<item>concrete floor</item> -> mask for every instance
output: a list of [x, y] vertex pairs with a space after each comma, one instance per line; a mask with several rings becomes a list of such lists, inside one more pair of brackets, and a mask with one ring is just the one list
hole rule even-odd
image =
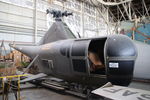
[[[21, 100], [83, 100], [80, 98], [78, 98], [74, 96], [69, 95], [65, 94], [67, 95], [59, 93], [58, 93], [54, 91], [42, 88], [36, 88], [38, 89], [34, 88], [36, 89], [29, 89], [21, 91]], [[9, 100], [15, 100], [15, 98], [13, 94], [10, 94], [9, 96]], [[2, 96], [0, 96], [0, 100], [2, 100]]]
[[26, 90], [22, 92], [23, 97], [24, 95], [25, 100], [82, 100], [78, 98], [73, 96], [62, 94], [52, 91], [42, 88], [38, 89], [32, 89], [32, 91], [30, 90]]
[[139, 89], [146, 90], [150, 91], [150, 83], [146, 83], [138, 82], [131, 82], [131, 85], [130, 83], [129, 87]]
[[[20, 100], [82, 100], [81, 98], [77, 97], [67, 94], [63, 93], [59, 93], [58, 91], [51, 90], [43, 88], [33, 88], [31, 89], [26, 89], [21, 91], [21, 95], [22, 99]], [[133, 82], [132, 82], [129, 86], [129, 87], [134, 88], [146, 90], [150, 91], [150, 83]], [[14, 95], [12, 94], [9, 95], [9, 100], [15, 100]], [[28, 84], [24, 85], [26, 87], [31, 87], [29, 86], [33, 87], [32, 85]], [[2, 96], [0, 96], [0, 100], [2, 100]]]

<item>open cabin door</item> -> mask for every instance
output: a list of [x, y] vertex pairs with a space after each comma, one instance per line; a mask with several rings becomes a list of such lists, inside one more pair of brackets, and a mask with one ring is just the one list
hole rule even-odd
[[88, 75], [90, 74], [90, 70], [88, 60], [88, 47], [91, 40], [86, 40], [87, 39], [83, 40], [75, 40], [73, 44], [72, 43], [71, 54], [70, 58], [71, 56], [72, 69], [74, 74], [87, 75], [88, 73]]

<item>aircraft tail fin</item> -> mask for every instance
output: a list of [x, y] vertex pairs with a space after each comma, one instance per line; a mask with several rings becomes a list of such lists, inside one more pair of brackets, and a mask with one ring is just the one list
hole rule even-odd
[[48, 43], [56, 41], [61, 40], [72, 38], [77, 38], [75, 36], [66, 24], [61, 21], [57, 21], [54, 23], [53, 24], [46, 33], [45, 35], [38, 44], [39, 45], [45, 44]]

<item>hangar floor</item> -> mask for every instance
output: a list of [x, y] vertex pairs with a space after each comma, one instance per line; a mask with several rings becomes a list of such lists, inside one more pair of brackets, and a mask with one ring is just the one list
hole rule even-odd
[[150, 91], [150, 83], [137, 82], [133, 82], [128, 86], [131, 88], [135, 88], [145, 90]]
[[[34, 88], [33, 89], [33, 85], [29, 84], [23, 86], [26, 86], [23, 88], [29, 87], [29, 89], [25, 89], [21, 91], [21, 95], [22, 99], [20, 100], [82, 100], [84, 99], [75, 96], [63, 93], [60, 93], [57, 91], [52, 90], [43, 88]], [[133, 82], [132, 82], [129, 87], [134, 88], [136, 88], [150, 91], [150, 83]], [[15, 100], [15, 98], [13, 94], [11, 93], [9, 96], [9, 100]], [[0, 100], [2, 100], [2, 96], [0, 96]], [[31, 86], [32, 88], [30, 88]]]
[[[21, 100], [80, 100], [82, 99], [73, 96], [61, 94], [54, 91], [51, 91], [47, 89], [41, 88], [37, 89], [30, 89], [22, 91], [21, 94], [23, 99]], [[15, 98], [13, 99], [9, 99], [11, 100], [15, 100]]]
[[[81, 100], [81, 98], [77, 98], [77, 97], [65, 94], [58, 93], [54, 91], [43, 88], [36, 88], [32, 89], [28, 89], [21, 91], [21, 100]], [[13, 94], [12, 93], [9, 95], [9, 99], [7, 100], [16, 100]], [[0, 100], [2, 100], [2, 96], [0, 96]]]

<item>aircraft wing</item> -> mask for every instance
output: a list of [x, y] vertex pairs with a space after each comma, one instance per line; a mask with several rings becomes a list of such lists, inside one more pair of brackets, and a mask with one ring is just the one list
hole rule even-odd
[[139, 89], [130, 88], [121, 86], [113, 85], [107, 87], [105, 87], [107, 86], [99, 88], [93, 91], [92, 92], [92, 93], [100, 96], [103, 97], [107, 98], [111, 100], [150, 100], [150, 91], [143, 90]]

